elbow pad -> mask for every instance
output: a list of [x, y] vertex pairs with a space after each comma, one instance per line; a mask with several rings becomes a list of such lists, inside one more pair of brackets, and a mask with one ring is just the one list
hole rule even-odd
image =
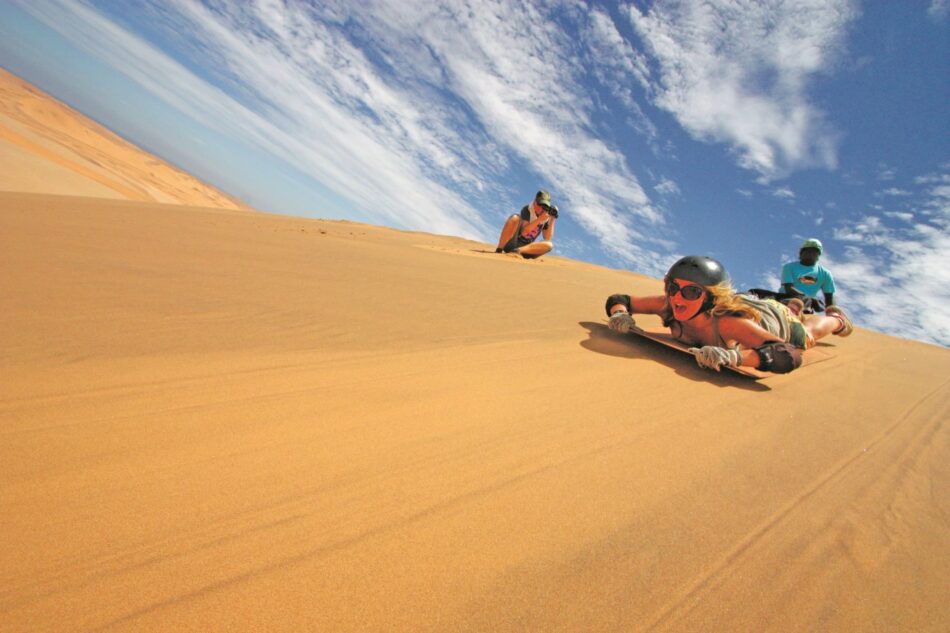
[[632, 313], [631, 303], [631, 299], [629, 295], [619, 294], [614, 294], [607, 298], [605, 309], [608, 317], [611, 317], [611, 308], [618, 304], [625, 306], [628, 313]]
[[754, 350], [757, 354], [759, 358], [758, 370], [776, 373], [788, 373], [796, 369], [802, 365], [802, 354], [800, 350], [788, 343], [776, 343], [764, 344]]

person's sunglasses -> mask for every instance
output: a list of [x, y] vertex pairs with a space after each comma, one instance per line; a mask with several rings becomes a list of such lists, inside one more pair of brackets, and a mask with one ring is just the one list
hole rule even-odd
[[550, 205], [542, 203], [538, 203], [541, 208], [546, 212], [550, 213], [551, 209]]
[[674, 281], [669, 281], [666, 286], [667, 296], [672, 297], [679, 292], [684, 300], [696, 300], [703, 296], [705, 292], [705, 288], [698, 285], [692, 285], [680, 286]]

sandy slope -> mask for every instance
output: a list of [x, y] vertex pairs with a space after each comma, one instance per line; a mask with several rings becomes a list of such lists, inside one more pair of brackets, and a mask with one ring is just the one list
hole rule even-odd
[[0, 166], [0, 191], [48, 193], [162, 202], [234, 209], [248, 209], [240, 201], [147, 153], [0, 67]]
[[690, 359], [650, 343], [612, 335], [603, 327], [602, 299], [613, 291], [658, 291], [658, 281], [557, 258], [529, 262], [487, 253], [486, 245], [353, 224], [115, 200], [6, 193], [0, 204], [0, 631], [946, 631], [950, 624], [950, 351], [863, 331], [832, 342], [835, 359], [759, 383], [698, 370]]

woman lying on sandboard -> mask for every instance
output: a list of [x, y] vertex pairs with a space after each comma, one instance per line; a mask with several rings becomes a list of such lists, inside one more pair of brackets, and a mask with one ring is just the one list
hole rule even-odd
[[700, 366], [719, 371], [722, 366], [745, 367], [776, 373], [787, 373], [802, 365], [802, 350], [813, 347], [817, 340], [829, 335], [848, 336], [853, 330], [853, 324], [840, 307], [825, 315], [811, 315], [804, 318], [778, 301], [753, 297], [736, 293], [723, 266], [716, 260], [700, 256], [688, 256], [677, 261], [669, 270], [664, 279], [665, 295], [641, 297], [619, 294], [608, 296], [606, 307], [610, 329], [625, 333], [636, 327], [632, 314], [658, 314], [675, 339], [694, 347], [690, 348]]

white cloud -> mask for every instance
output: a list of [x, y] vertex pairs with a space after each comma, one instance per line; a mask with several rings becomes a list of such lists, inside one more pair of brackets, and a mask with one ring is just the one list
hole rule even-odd
[[767, 272], [761, 272], [758, 277], [758, 288], [775, 291], [779, 290], [781, 288], [780, 277], [773, 271], [771, 270]]
[[892, 227], [876, 216], [868, 216], [835, 231], [835, 238], [848, 244], [841, 259], [827, 259], [826, 265], [831, 269], [840, 288], [843, 304], [852, 309], [856, 318], [861, 324], [898, 336], [914, 338], [950, 347], [950, 183], [950, 173], [926, 176], [917, 180], [930, 186], [923, 192], [925, 201], [911, 212], [884, 213], [903, 223]]
[[627, 11], [632, 25], [659, 65], [659, 78], [653, 82], [656, 104], [674, 114], [680, 122], [695, 138], [728, 143], [733, 147], [742, 166], [760, 173], [767, 180], [782, 176], [797, 168], [816, 166], [828, 168], [836, 167], [836, 134], [825, 121], [822, 112], [807, 101], [808, 82], [814, 75], [828, 71], [837, 59], [847, 27], [857, 14], [850, 1], [804, 0], [797, 1], [735, 2], [715, 1], [699, 3], [673, 0], [652, 5], [645, 13], [632, 6]]
[[[915, 184], [950, 184], [950, 173], [932, 173], [917, 177], [914, 180]], [[950, 170], [950, 165], [944, 167], [945, 169]]]
[[621, 35], [612, 19], [605, 11], [595, 7], [590, 9], [587, 20], [581, 33], [585, 46], [585, 65], [609, 91], [612, 96], [622, 103], [628, 113], [627, 122], [635, 130], [645, 137], [656, 152], [660, 152], [658, 144], [659, 130], [643, 111], [634, 95], [633, 88], [639, 86], [646, 91], [650, 91], [650, 74], [648, 62], [645, 56], [634, 49], [630, 43]]
[[[400, 113], [399, 99], [369, 77], [358, 76], [362, 55], [326, 31], [308, 32], [320, 45], [298, 47], [296, 56], [283, 54], [281, 43], [291, 49], [295, 43], [269, 40], [235, 26], [255, 16], [225, 12], [242, 9], [225, 5], [213, 12], [199, 5], [183, 2], [177, 6], [181, 13], [164, 15], [183, 33], [194, 33], [206, 47], [205, 55], [221, 63], [223, 69], [242, 79], [246, 90], [260, 99], [241, 102], [199, 77], [157, 49], [80, 3], [38, 2], [24, 7], [92, 54], [107, 62], [172, 106], [209, 127], [242, 139], [308, 172], [371, 215], [400, 226], [478, 237], [491, 233], [477, 215], [456, 213], [443, 201], [455, 198], [453, 192], [426, 176], [424, 160], [405, 160], [401, 150], [414, 142], [413, 150], [433, 161], [447, 161], [426, 133], [412, 126], [412, 108], [404, 109], [408, 122], [394, 132], [390, 119]], [[316, 78], [319, 68], [346, 59], [334, 85], [321, 85]], [[257, 27], [289, 28], [290, 23], [318, 28], [291, 12], [288, 16]], [[356, 102], [377, 104], [379, 120], [353, 113]], [[257, 14], [260, 18], [275, 17], [264, 5]]]
[[795, 194], [790, 188], [786, 187], [782, 187], [776, 189], [771, 192], [774, 197], [786, 199], [795, 199]]
[[914, 214], [909, 212], [885, 212], [884, 215], [889, 217], [902, 220], [906, 222], [912, 221], [914, 217]]
[[661, 178], [659, 182], [654, 187], [655, 191], [661, 195], [667, 196], [672, 195], [679, 195], [680, 189], [678, 185], [672, 180], [665, 178]]
[[950, 0], [932, 0], [927, 12], [930, 18], [936, 21], [940, 21], [946, 18], [950, 13]]
[[[285, 3], [269, 0], [248, 3], [172, 1], [142, 5], [169, 43], [202, 65], [200, 75], [83, 3], [61, 0], [23, 3], [23, 7], [83, 48], [193, 119], [287, 161], [364, 212], [386, 224], [495, 240], [501, 215], [510, 212], [510, 193], [498, 185], [511, 168], [538, 175], [538, 186], [550, 187], [565, 214], [599, 240], [604, 249], [647, 273], [669, 244], [657, 232], [667, 231], [663, 213], [652, 203], [619, 149], [592, 131], [596, 104], [590, 93], [589, 59], [598, 53], [609, 54], [609, 63], [600, 65], [597, 88], [622, 101], [631, 124], [647, 138], [656, 138], [656, 129], [639, 108], [628, 86], [649, 86], [649, 71], [645, 59], [625, 42], [605, 12], [581, 10], [570, 3], [553, 7], [498, 1], [471, 7], [465, 1], [384, 3]], [[566, 19], [581, 36], [577, 51], [560, 24]], [[458, 200], [475, 200], [477, 208], [461, 209]], [[519, 205], [534, 191], [517, 193]], [[545, 12], [561, 11], [559, 22]]]
[[888, 196], [893, 197], [904, 197], [912, 195], [910, 191], [894, 187], [892, 187], [887, 189], [876, 192], [874, 195], [878, 197]]
[[883, 163], [878, 166], [878, 173], [877, 178], [881, 181], [889, 181], [893, 180], [896, 176], [896, 169], [893, 168]]

